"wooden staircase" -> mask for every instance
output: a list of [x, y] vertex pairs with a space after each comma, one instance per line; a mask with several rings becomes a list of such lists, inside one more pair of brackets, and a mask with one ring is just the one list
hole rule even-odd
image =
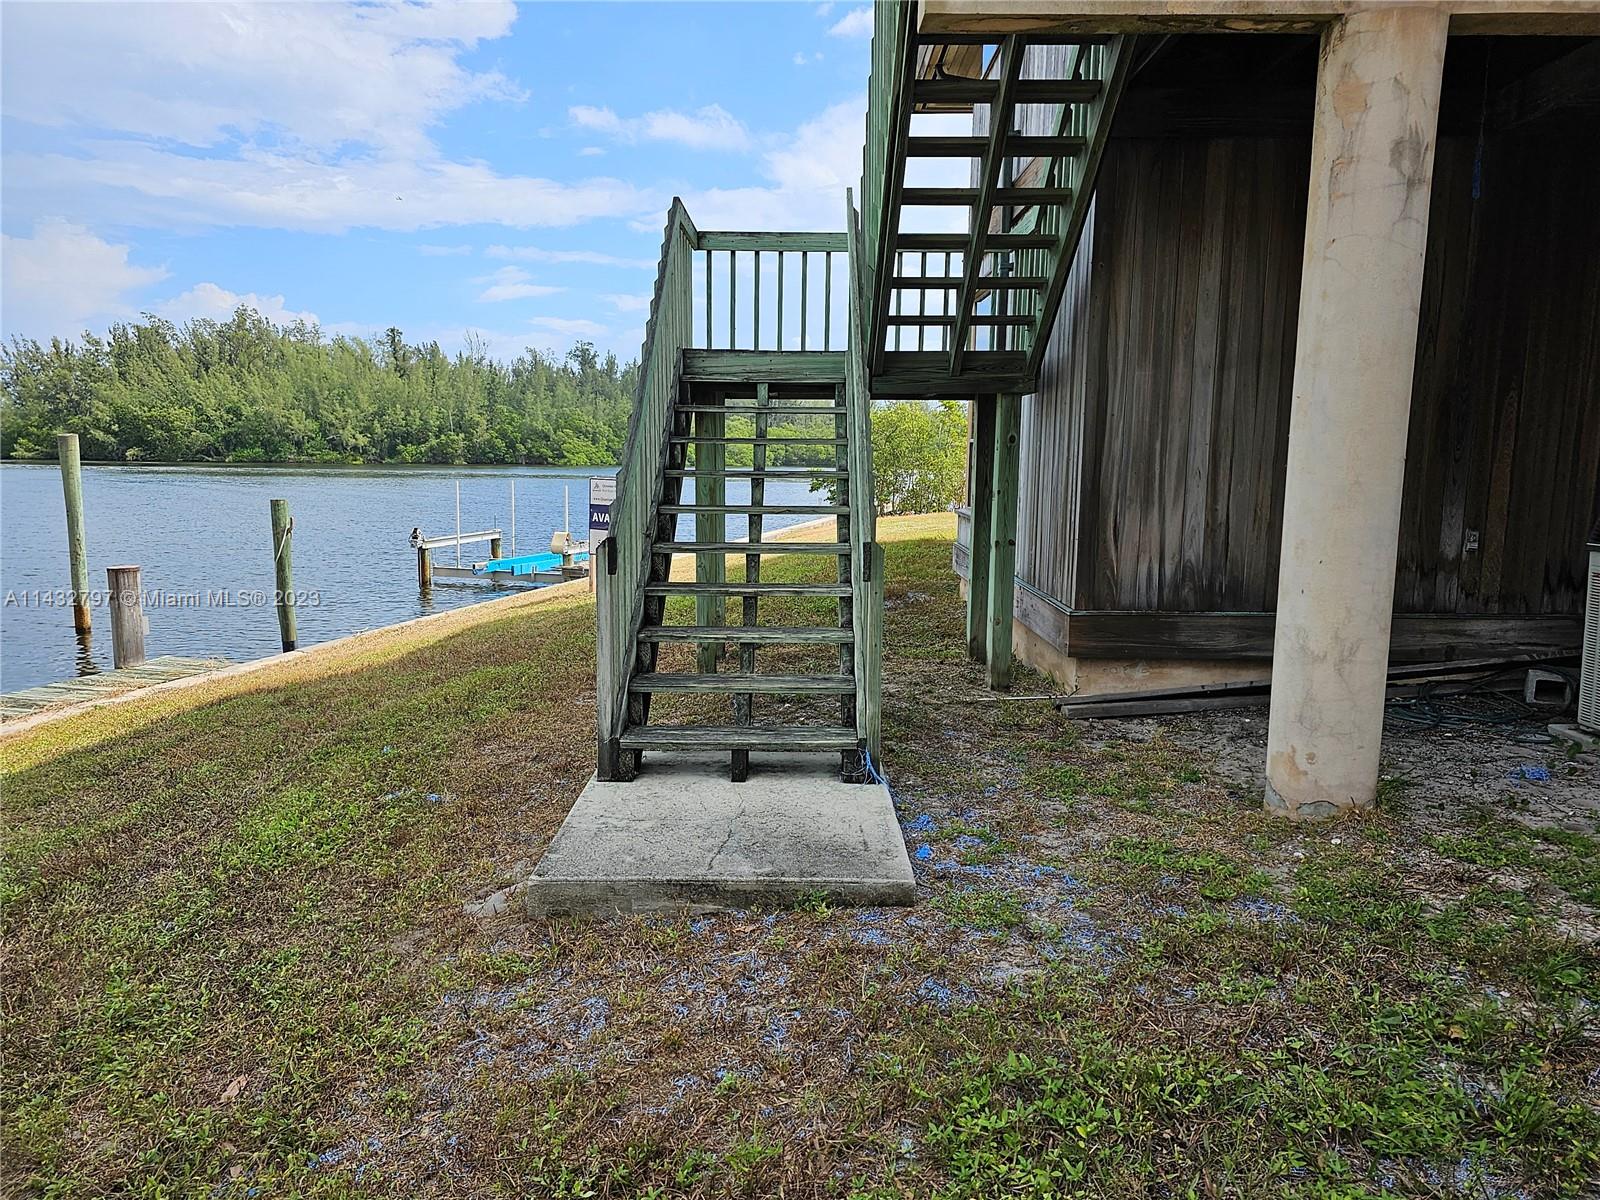
[[[842, 381], [822, 394], [815, 383], [685, 384], [674, 412], [658, 513], [656, 553], [669, 573], [672, 555], [695, 555], [694, 581], [654, 581], [645, 586], [644, 622], [638, 630], [626, 721], [617, 748], [637, 756], [647, 751], [727, 751], [734, 782], [747, 779], [751, 750], [839, 754], [844, 779], [862, 779], [866, 769], [856, 722], [859, 690], [855, 670], [849, 488], [850, 430]], [[693, 722], [652, 723], [652, 700], [664, 694], [688, 695], [720, 710]], [[828, 521], [833, 540], [770, 540], [768, 521], [780, 517], [806, 516]], [[777, 557], [824, 565], [824, 582], [763, 578], [763, 565]], [[771, 503], [766, 493], [769, 481], [818, 483], [833, 490], [810, 503]], [[771, 623], [776, 601], [793, 607], [796, 600], [830, 607], [829, 620], [815, 624]], [[761, 669], [768, 658], [802, 646], [826, 657], [826, 670]], [[768, 467], [769, 457], [802, 448], [825, 450], [828, 461], [813, 467]], [[686, 642], [696, 649], [694, 670], [661, 670], [662, 646]], [[693, 623], [668, 623], [674, 597], [694, 599]], [[728, 469], [726, 451], [733, 446], [751, 447], [751, 467]], [[725, 523], [731, 514], [745, 519], [747, 540], [729, 540]], [[729, 503], [729, 481], [746, 492], [746, 503]], [[728, 561], [742, 562], [743, 579], [728, 579]], [[728, 436], [729, 427], [752, 428], [751, 436]], [[777, 422], [803, 431], [786, 435], [773, 431]], [[684, 522], [692, 523], [692, 537], [681, 537]]]
[[[860, 347], [846, 330], [861, 315], [857, 291], [833, 293], [833, 256], [847, 257], [854, 236], [700, 234], [676, 203], [669, 224], [645, 354], [645, 373], [613, 514], [613, 534], [597, 557], [599, 779], [634, 779], [649, 753], [725, 752], [736, 783], [749, 777], [751, 751], [835, 755], [846, 782], [867, 779], [877, 744], [882, 552], [874, 545], [869, 415]], [[776, 267], [777, 301], [770, 330], [760, 316], [762, 257]], [[728, 255], [726, 344], [718, 348], [717, 270]], [[800, 517], [823, 523], [798, 537], [773, 538], [774, 520]], [[786, 296], [800, 328], [798, 353], [763, 349], [769, 334], [779, 347], [792, 344], [783, 315]], [[820, 351], [809, 346], [817, 299], [822, 299]], [[672, 382], [651, 411], [656, 370]], [[810, 290], [814, 256], [822, 256], [820, 296]], [[744, 266], [752, 267], [745, 308], [737, 305]], [[700, 302], [685, 306], [695, 282], [704, 289]], [[846, 348], [833, 348], [838, 325]]]
[[[1087, 216], [1099, 161], [1117, 102], [1132, 69], [1133, 37], [1075, 34], [924, 31], [915, 26], [917, 5], [877, 0], [863, 193], [871, 385], [876, 394], [988, 395], [1033, 392], [1048, 339]], [[968, 180], [961, 186], [921, 186], [908, 182], [914, 162], [927, 159], [969, 160]], [[917, 118], [931, 114], [972, 113], [974, 133], [956, 136], [918, 132]], [[919, 210], [965, 210], [965, 232], [919, 230]]]
[[[1084, 222], [1111, 115], [1130, 70], [1131, 38], [918, 31], [916, 5], [877, 0], [860, 215], [846, 195], [846, 233], [700, 233], [676, 199], [669, 213], [609, 537], [596, 551], [598, 779], [634, 779], [647, 753], [728, 753], [733, 780], [747, 778], [751, 751], [837, 754], [845, 780], [871, 777], [879, 748], [884, 563], [875, 536], [870, 407], [874, 395], [955, 396], [988, 402], [974, 405], [975, 464], [972, 505], [993, 559], [974, 550], [968, 621], [997, 688], [1009, 682], [1019, 396], [1032, 390]], [[918, 158], [970, 159], [967, 184], [941, 187], [908, 185], [907, 166]], [[966, 209], [965, 233], [922, 231], [903, 218], [906, 208]], [[918, 130], [913, 118], [929, 112], [972, 112], [972, 135], [934, 136]], [[832, 522], [800, 539], [773, 539], [771, 520], [799, 515]], [[802, 502], [777, 490], [798, 481], [821, 485]], [[747, 540], [730, 538], [728, 517], [743, 518]], [[673, 568], [692, 556], [693, 578]]]

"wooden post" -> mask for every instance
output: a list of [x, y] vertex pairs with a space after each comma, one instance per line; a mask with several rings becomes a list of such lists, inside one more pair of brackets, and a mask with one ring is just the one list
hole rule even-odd
[[91, 615], [88, 597], [89, 589], [82, 505], [81, 468], [78, 434], [60, 434], [57, 439], [58, 453], [65, 501], [71, 583], [75, 628], [80, 634], [91, 631]]
[[971, 405], [972, 439], [969, 448], [969, 478], [968, 499], [971, 516], [970, 531], [966, 634], [970, 658], [977, 662], [986, 661], [990, 562], [990, 547], [992, 532], [995, 411], [992, 401], [974, 400]]
[[113, 648], [114, 668], [137, 667], [145, 662], [145, 632], [141, 588], [141, 568], [135, 565], [109, 567], [107, 572]]
[[1008, 690], [1011, 682], [1012, 636], [1018, 495], [1020, 424], [1020, 395], [1006, 392], [996, 397], [994, 408], [994, 455], [989, 573], [989, 627], [986, 651], [990, 686], [996, 690]]
[[489, 544], [489, 554], [491, 560], [497, 560], [501, 557], [502, 549], [502, 538], [497, 536], [490, 539]]
[[293, 524], [286, 499], [271, 499], [270, 506], [275, 573], [276, 603], [282, 650], [286, 652], [295, 650], [297, 645], [291, 562]]
[[[720, 506], [726, 504], [726, 446], [716, 440], [698, 440], [694, 443], [696, 506]], [[701, 627], [726, 625], [726, 597], [702, 595], [696, 597], [696, 621]], [[696, 555], [696, 579], [701, 583], [721, 583], [726, 581], [726, 556], [722, 553], [701, 552]], [[695, 515], [696, 540], [703, 542], [726, 541], [726, 515], [716, 512]], [[725, 419], [722, 413], [696, 413], [695, 418], [697, 436], [702, 439], [719, 439], [725, 436]], [[697, 670], [702, 673], [714, 673], [723, 648], [719, 643], [702, 643], [697, 650]], [[725, 401], [719, 395], [717, 404]]]
[[418, 586], [421, 591], [430, 591], [432, 584], [432, 575], [431, 552], [425, 547], [417, 547], [417, 570]]
[[592, 553], [590, 575], [596, 598], [596, 672], [597, 780], [613, 781], [619, 778], [616, 736], [616, 693], [614, 677], [617, 670], [612, 613], [615, 580], [613, 574], [615, 559], [606, 540], [598, 544], [598, 554]]

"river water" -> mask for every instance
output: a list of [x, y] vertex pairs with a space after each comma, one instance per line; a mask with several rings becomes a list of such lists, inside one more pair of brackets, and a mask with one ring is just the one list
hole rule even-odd
[[[515, 482], [517, 546], [523, 554], [547, 550], [551, 533], [562, 527], [564, 492], [570, 492], [572, 536], [586, 538], [589, 476], [615, 473], [609, 468], [121, 466], [84, 466], [83, 489], [91, 590], [104, 593], [107, 566], [139, 564], [149, 607], [148, 653], [246, 660], [279, 652], [268, 500], [288, 499], [294, 522], [293, 565], [300, 647], [507, 594], [489, 584], [437, 582], [428, 596], [416, 586], [415, 554], [406, 541], [414, 525], [435, 536], [454, 532], [458, 481], [463, 531], [501, 527], [510, 554], [511, 486]], [[8, 692], [112, 667], [109, 615], [97, 594], [92, 638], [81, 648], [72, 627], [63, 495], [57, 465], [4, 463], [0, 472], [0, 688]], [[804, 481], [770, 480], [765, 491], [768, 504], [821, 503]], [[463, 561], [488, 557], [486, 543], [464, 548]], [[729, 502], [745, 502], [747, 484], [729, 483]], [[805, 517], [767, 518], [767, 529], [781, 528]], [[729, 537], [743, 536], [742, 518], [729, 517]], [[435, 562], [454, 565], [454, 550], [436, 550]]]

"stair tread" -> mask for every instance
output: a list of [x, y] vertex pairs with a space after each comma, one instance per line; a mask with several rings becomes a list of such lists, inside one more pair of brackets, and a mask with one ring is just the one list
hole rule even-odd
[[761, 408], [752, 406], [679, 404], [675, 407], [677, 412], [736, 415], [751, 417], [762, 415], [787, 415], [838, 416], [847, 415], [847, 409], [838, 406], [771, 405]]
[[[896, 248], [900, 250], [962, 253], [968, 249], [970, 240], [967, 234], [935, 233], [900, 233], [896, 238]], [[1056, 235], [994, 232], [985, 237], [984, 246], [986, 251], [1013, 249], [1045, 249], [1055, 247]]]
[[782, 505], [718, 504], [705, 505], [685, 504], [661, 504], [658, 509], [659, 513], [687, 515], [724, 513], [754, 515], [792, 515], [815, 514], [820, 516], [849, 514], [850, 509], [844, 505]]
[[657, 543], [654, 548], [658, 552], [687, 553], [706, 553], [711, 552], [761, 554], [822, 554], [841, 555], [851, 553], [849, 543], [831, 542], [755, 541], [757, 542], [703, 541]]
[[[902, 275], [892, 277], [891, 283], [893, 287], [906, 290], [939, 291], [959, 291], [964, 281], [960, 276], [930, 276]], [[979, 286], [985, 288], [1026, 289], [1047, 287], [1051, 281], [1049, 277], [1029, 275], [997, 276], [990, 274], [979, 276]]]
[[638, 640], [648, 642], [673, 641], [718, 642], [722, 641], [769, 644], [834, 644], [847, 643], [853, 640], [853, 630], [836, 627], [732, 626], [655, 626], [642, 627]]
[[685, 750], [705, 749], [830, 750], [854, 749], [859, 743], [857, 732], [844, 726], [721, 726], [665, 725], [630, 727], [619, 739], [623, 748]]
[[[990, 138], [987, 134], [977, 135], [930, 136], [913, 136], [907, 139], [907, 157], [981, 157], [988, 153]], [[1087, 147], [1087, 139], [1070, 135], [1019, 135], [1008, 138], [1006, 149], [1018, 157], [1033, 157], [1048, 153], [1063, 154], [1076, 154]]]
[[680, 595], [718, 595], [722, 596], [777, 595], [848, 597], [853, 594], [851, 584], [818, 584], [723, 582], [714, 583], [697, 581], [646, 584], [645, 591], [647, 595], [667, 596]]
[[697, 442], [715, 445], [828, 445], [841, 446], [847, 444], [847, 439], [830, 437], [812, 436], [766, 437], [712, 436], [700, 436], [693, 434], [674, 435], [671, 440], [676, 443], [692, 444]]
[[682, 477], [691, 478], [697, 475], [709, 478], [724, 478], [747, 479], [779, 477], [847, 477], [847, 469], [834, 467], [799, 467], [777, 467], [760, 470], [749, 468], [737, 468], [720, 470], [685, 468], [669, 468], [666, 473], [670, 477]]
[[[920, 326], [939, 326], [956, 324], [959, 313], [941, 314], [890, 314], [885, 321], [885, 325]], [[1011, 325], [1020, 326], [1032, 324], [1035, 320], [1035, 316], [1023, 314], [997, 315], [996, 314], [971, 314], [967, 319], [969, 323], [975, 325]]]
[[855, 677], [846, 675], [785, 675], [732, 672], [719, 674], [697, 673], [680, 674], [651, 672], [635, 676], [629, 683], [630, 690], [656, 692], [731, 692], [773, 694], [837, 694], [854, 692], [856, 687]]
[[[1092, 100], [1100, 94], [1102, 87], [1099, 81], [1038, 78], [1016, 80], [1013, 86], [1014, 102], [1020, 104], [1053, 103], [1079, 103]], [[916, 103], [982, 103], [993, 99], [999, 89], [999, 81], [995, 79], [952, 79], [917, 80], [913, 87], [913, 98]]]

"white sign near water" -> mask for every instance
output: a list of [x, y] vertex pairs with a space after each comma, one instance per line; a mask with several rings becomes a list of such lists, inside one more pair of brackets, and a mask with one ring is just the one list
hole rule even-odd
[[611, 507], [616, 495], [616, 481], [614, 476], [591, 477], [589, 481], [589, 540], [591, 557], [595, 552], [600, 542], [610, 534], [611, 520]]

